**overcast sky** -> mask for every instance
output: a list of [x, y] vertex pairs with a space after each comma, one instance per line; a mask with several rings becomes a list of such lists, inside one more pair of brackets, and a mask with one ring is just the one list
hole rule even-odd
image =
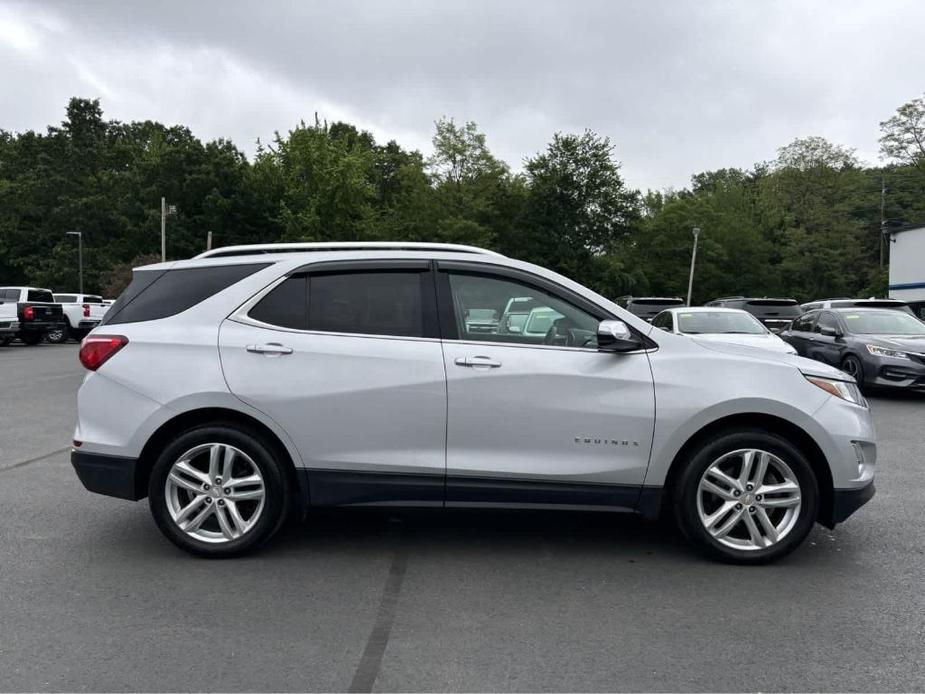
[[699, 1], [651, 2], [441, 2], [127, 2], [0, 2], [0, 128], [22, 132], [60, 122], [69, 96], [100, 98], [106, 117], [122, 120], [149, 119], [188, 125], [201, 139], [227, 137], [251, 155], [258, 137], [265, 140], [318, 112], [322, 118], [347, 120], [407, 147], [429, 152], [434, 120], [443, 115], [479, 123], [493, 152], [518, 170], [523, 159], [542, 149], [555, 131], [592, 129], [613, 139], [627, 182], [640, 188], [684, 187], [693, 173], [727, 166], [747, 166], [773, 157], [777, 148], [800, 136], [819, 135], [856, 149], [866, 162], [877, 162], [878, 123], [925, 90], [925, 1], [815, 2]]

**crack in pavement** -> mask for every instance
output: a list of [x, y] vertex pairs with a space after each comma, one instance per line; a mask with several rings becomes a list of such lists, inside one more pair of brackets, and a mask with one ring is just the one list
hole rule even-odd
[[37, 462], [44, 460], [58, 454], [68, 451], [72, 447], [68, 446], [67, 447], [53, 451], [49, 453], [23, 461], [4, 467], [0, 467], [0, 474], [7, 471], [15, 469]]

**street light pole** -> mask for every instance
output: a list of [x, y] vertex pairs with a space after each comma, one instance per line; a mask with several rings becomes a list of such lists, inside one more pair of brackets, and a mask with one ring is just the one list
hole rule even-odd
[[695, 227], [692, 231], [694, 239], [692, 256], [690, 270], [687, 298], [687, 305], [691, 306], [692, 288], [695, 266], [699, 232], [700, 234], [700, 228]]
[[167, 214], [165, 197], [161, 197], [161, 246], [162, 262], [166, 262], [166, 212]]
[[83, 271], [82, 248], [82, 232], [76, 231], [70, 231], [65, 233], [68, 235], [76, 235], [78, 238], [79, 276], [79, 293], [83, 294], [84, 289], [83, 280]]

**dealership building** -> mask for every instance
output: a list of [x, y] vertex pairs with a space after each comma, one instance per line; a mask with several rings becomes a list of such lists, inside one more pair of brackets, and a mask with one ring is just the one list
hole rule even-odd
[[925, 318], [925, 222], [891, 231], [890, 239], [889, 296], [909, 303], [919, 317]]

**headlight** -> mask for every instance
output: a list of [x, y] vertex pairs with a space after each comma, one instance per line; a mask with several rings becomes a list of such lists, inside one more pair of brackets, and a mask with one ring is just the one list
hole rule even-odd
[[824, 390], [834, 396], [860, 406], [867, 407], [868, 403], [861, 393], [856, 383], [829, 379], [815, 376], [805, 376], [809, 382]]
[[870, 354], [875, 356], [895, 358], [908, 360], [911, 357], [905, 352], [895, 350], [875, 345], [867, 344], [866, 348]]

